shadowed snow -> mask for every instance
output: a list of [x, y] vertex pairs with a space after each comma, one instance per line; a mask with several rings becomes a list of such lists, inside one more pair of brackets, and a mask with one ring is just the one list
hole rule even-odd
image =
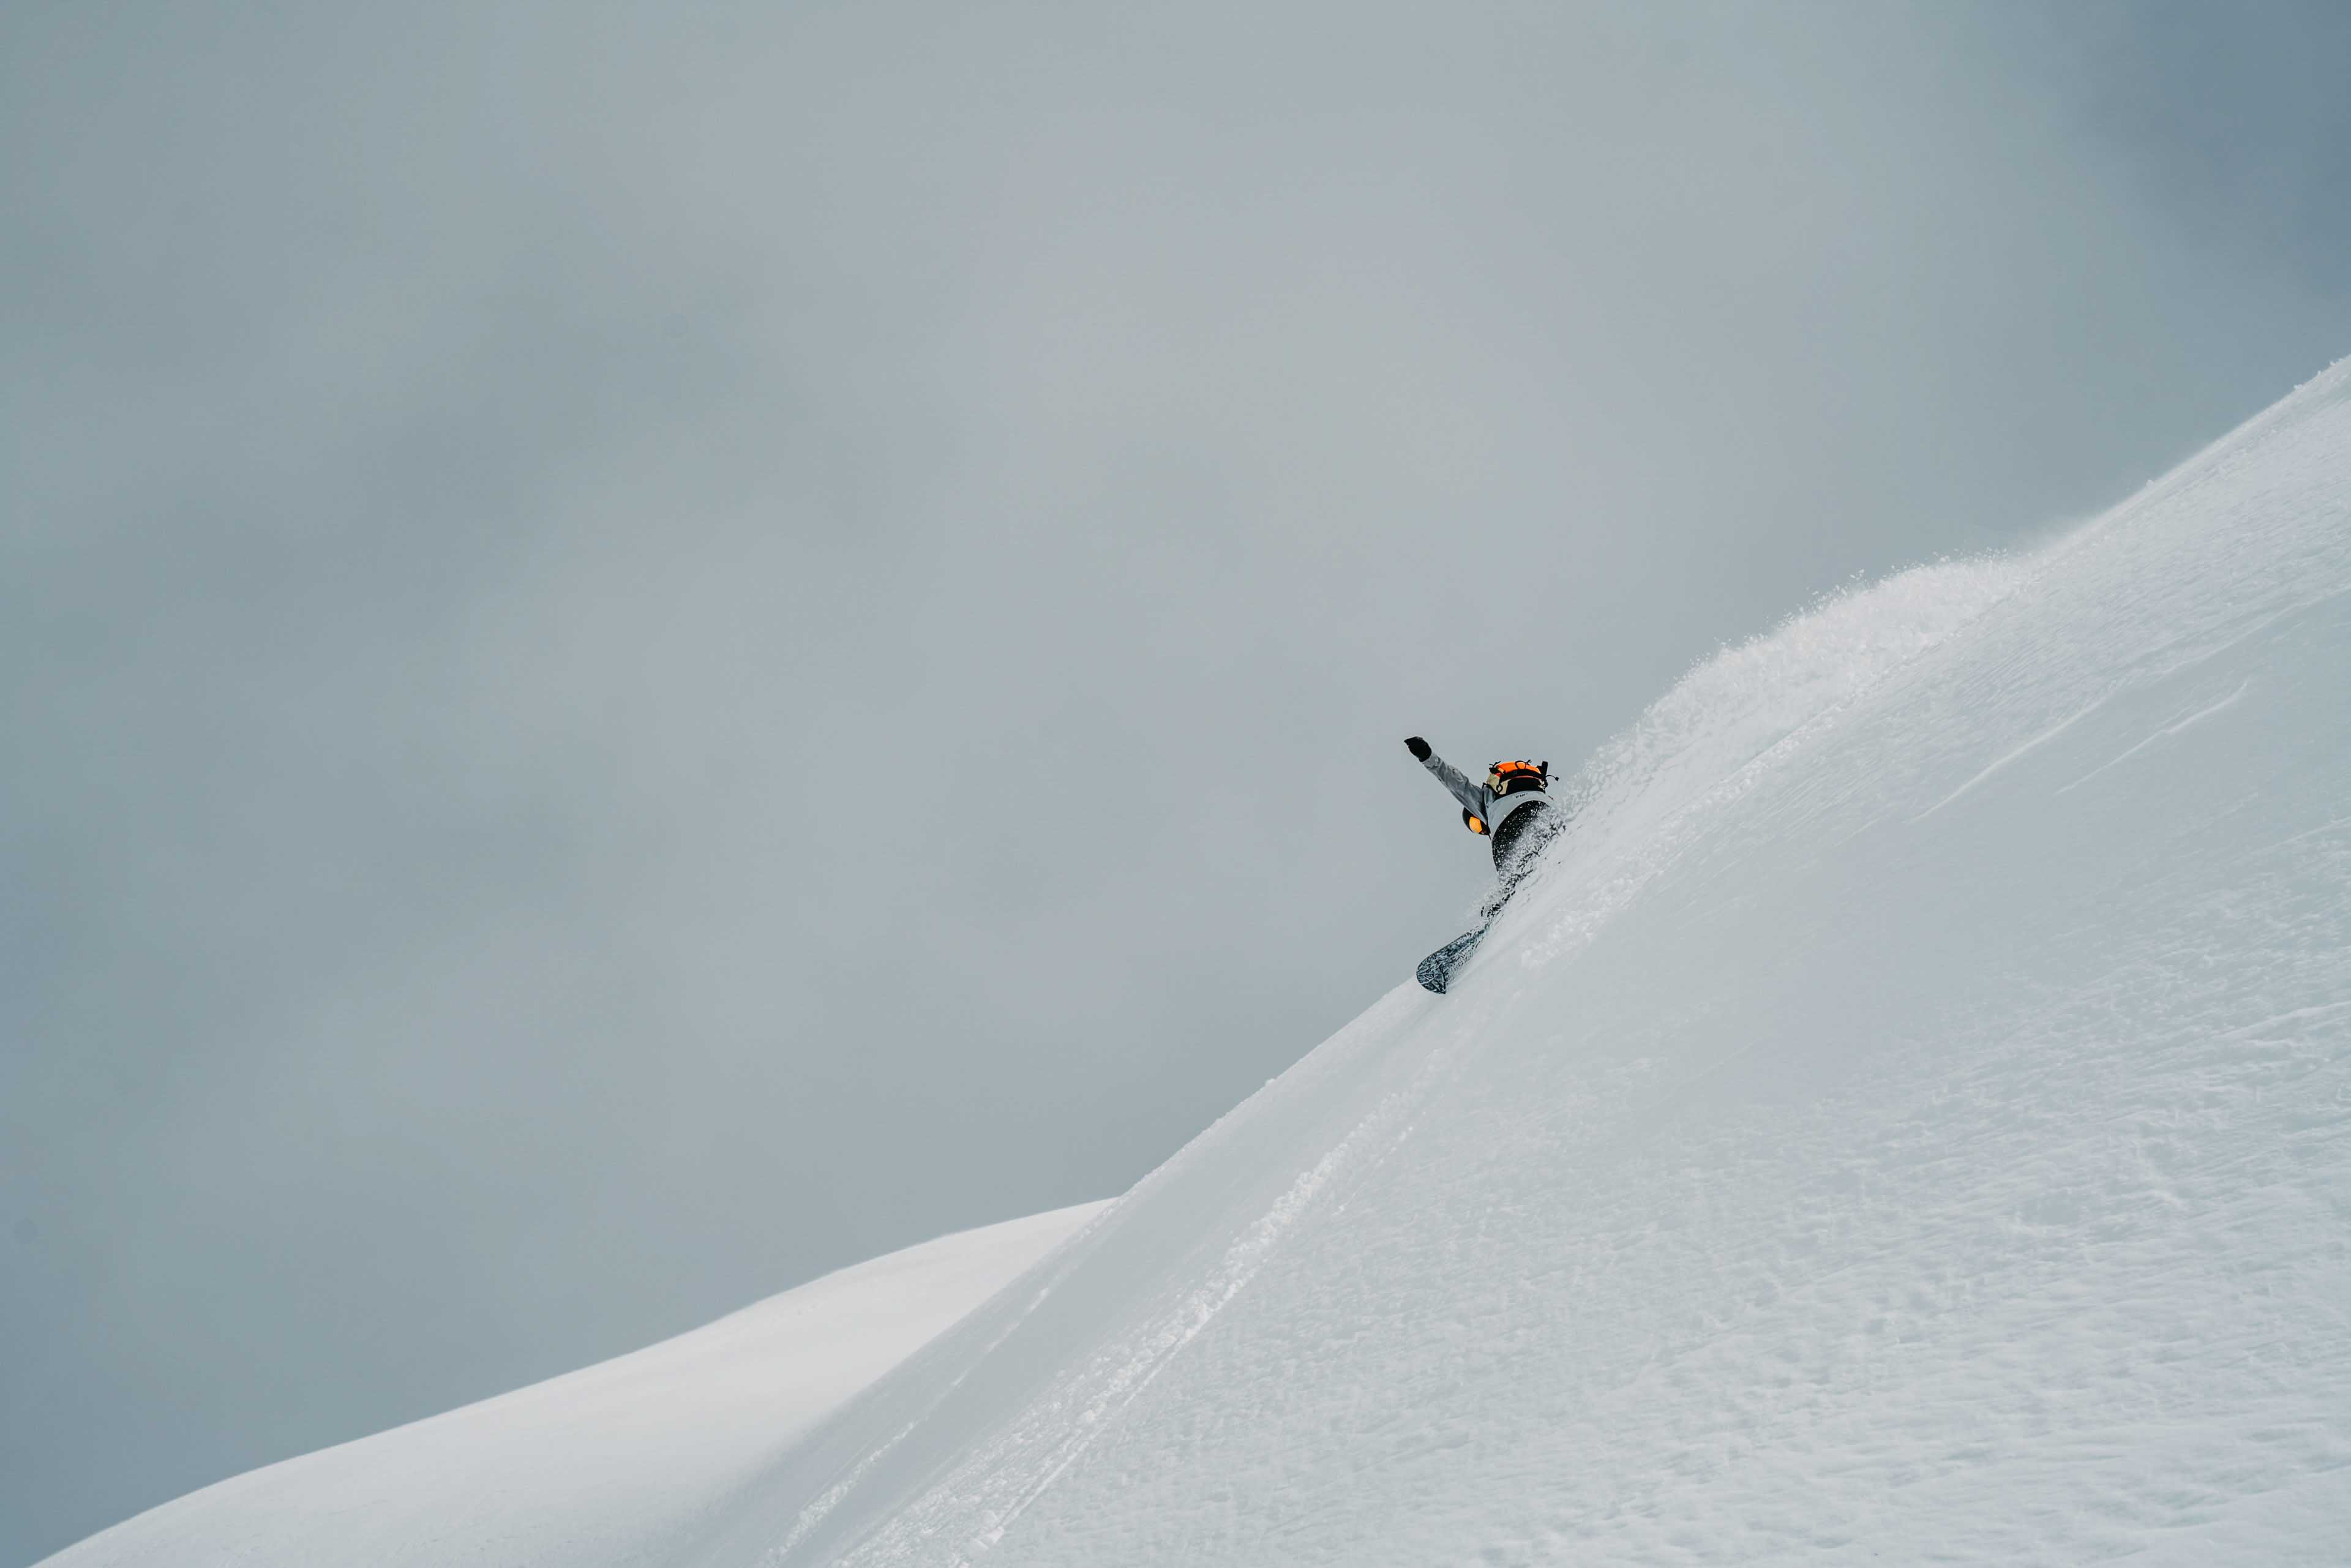
[[660, 1344], [456, 1411], [232, 1479], [134, 1518], [47, 1560], [56, 1568], [131, 1564], [559, 1563], [575, 1567], [670, 1561], [697, 1539], [737, 1493], [831, 1411], [1076, 1230], [1103, 1206], [1077, 1207], [935, 1239], [827, 1276]]

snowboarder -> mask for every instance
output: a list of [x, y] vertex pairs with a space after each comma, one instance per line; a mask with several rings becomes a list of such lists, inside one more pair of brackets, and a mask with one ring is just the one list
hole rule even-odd
[[1405, 742], [1411, 754], [1446, 786], [1461, 806], [1464, 822], [1473, 832], [1489, 837], [1499, 882], [1481, 907], [1482, 924], [1423, 960], [1416, 972], [1421, 986], [1441, 995], [1447, 990], [1452, 974], [1471, 954], [1545, 843], [1565, 824], [1565, 818], [1549, 797], [1549, 762], [1502, 761], [1493, 764], [1484, 783], [1479, 785], [1436, 756], [1425, 738], [1415, 736]]
[[1484, 783], [1476, 783], [1437, 756], [1423, 737], [1407, 737], [1406, 748], [1460, 802], [1465, 826], [1474, 832], [1489, 837], [1494, 862], [1504, 897], [1524, 874], [1543, 844], [1563, 825], [1563, 819], [1547, 795], [1551, 780], [1548, 761], [1512, 760], [1494, 762]]

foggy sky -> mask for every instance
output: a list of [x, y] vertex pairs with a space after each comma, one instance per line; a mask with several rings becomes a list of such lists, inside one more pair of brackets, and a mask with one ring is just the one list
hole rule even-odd
[[1420, 731], [1464, 767], [1521, 754], [1571, 767], [1691, 663], [1855, 575], [2037, 536], [2100, 509], [2351, 349], [2351, 22], [2339, 5], [1717, 6], [441, 5], [16, 5], [0, 12], [0, 1563], [21, 1563], [211, 1479], [621, 1353], [831, 1269], [936, 1233], [1120, 1191], [1455, 935], [1483, 883], [1480, 846], [1397, 743]]

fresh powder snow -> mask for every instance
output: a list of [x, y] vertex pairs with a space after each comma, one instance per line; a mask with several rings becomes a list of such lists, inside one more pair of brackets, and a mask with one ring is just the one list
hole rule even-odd
[[487, 1563], [1092, 1568], [1106, 1564], [2332, 1563], [2351, 1559], [2351, 370], [2340, 365], [2102, 518], [2030, 555], [1933, 564], [1835, 597], [1698, 667], [1567, 787], [1577, 814], [1445, 998], [1422, 993], [1397, 954], [1398, 988], [1106, 1209], [1038, 1220], [962, 1298], [815, 1395], [747, 1380], [753, 1340], [810, 1367], [914, 1287], [883, 1262], [832, 1279], [841, 1309], [789, 1331], [747, 1314], [606, 1367], [197, 1493], [59, 1555], [57, 1564]]
[[48, 1559], [60, 1568], [107, 1565], [559, 1563], [582, 1568], [675, 1562], [765, 1468], [840, 1406], [1092, 1219], [1104, 1206], [1094, 1203], [948, 1236], [839, 1271], [650, 1348], [461, 1409], [249, 1473], [161, 1506]]

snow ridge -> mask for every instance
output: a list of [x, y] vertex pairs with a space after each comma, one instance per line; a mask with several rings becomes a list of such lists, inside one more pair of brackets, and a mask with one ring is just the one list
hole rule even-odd
[[[1447, 998], [1400, 988], [1141, 1184], [1065, 1260], [1065, 1290], [963, 1385], [974, 1390], [871, 1470], [791, 1561], [857, 1564], [1457, 1562], [1713, 1563], [2341, 1561], [2351, 1529], [2351, 402], [2341, 366], [2111, 513], [2033, 553], [1936, 563], [1845, 591], [1697, 666], [1576, 777], [1576, 817]], [[908, 1378], [948, 1376], [977, 1342], [907, 1369]]]

